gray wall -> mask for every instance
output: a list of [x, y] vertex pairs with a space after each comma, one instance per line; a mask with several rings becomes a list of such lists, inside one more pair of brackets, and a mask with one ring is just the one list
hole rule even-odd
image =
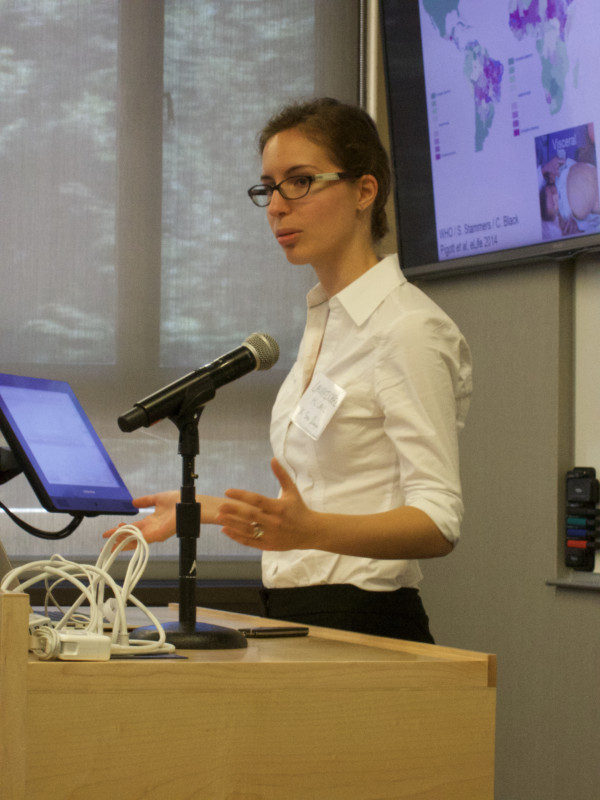
[[474, 359], [475, 395], [462, 439], [462, 476], [467, 511], [460, 546], [447, 558], [424, 563], [423, 596], [438, 643], [498, 654], [496, 800], [596, 800], [600, 791], [600, 760], [597, 753], [600, 730], [600, 593], [550, 587], [545, 581], [570, 574], [562, 565], [564, 474], [573, 464], [573, 265], [543, 264], [421, 283], [422, 288], [456, 320], [470, 342]]

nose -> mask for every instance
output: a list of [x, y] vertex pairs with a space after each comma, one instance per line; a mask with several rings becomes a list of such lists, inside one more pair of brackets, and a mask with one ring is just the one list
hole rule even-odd
[[268, 214], [274, 216], [280, 216], [288, 212], [289, 208], [289, 201], [282, 196], [279, 190], [275, 190], [272, 194], [270, 203], [267, 209]]

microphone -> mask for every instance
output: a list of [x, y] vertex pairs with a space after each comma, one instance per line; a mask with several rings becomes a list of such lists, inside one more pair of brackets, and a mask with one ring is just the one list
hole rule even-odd
[[216, 389], [253, 371], [270, 369], [277, 361], [279, 356], [279, 346], [274, 338], [264, 333], [253, 333], [238, 347], [208, 364], [168, 385], [136, 403], [134, 407], [118, 418], [119, 428], [125, 432], [131, 432], [143, 426], [147, 427], [167, 417], [177, 415], [187, 407], [193, 411], [215, 397]]

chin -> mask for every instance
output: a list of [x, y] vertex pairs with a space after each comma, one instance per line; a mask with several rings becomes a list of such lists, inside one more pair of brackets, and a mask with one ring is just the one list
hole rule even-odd
[[292, 248], [287, 248], [289, 249], [284, 249], [284, 253], [289, 263], [296, 265], [305, 265], [310, 263], [310, 258], [301, 254], [301, 253], [296, 251]]

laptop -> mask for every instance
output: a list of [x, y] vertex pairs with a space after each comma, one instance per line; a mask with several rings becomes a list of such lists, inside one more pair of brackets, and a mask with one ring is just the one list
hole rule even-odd
[[139, 513], [132, 503], [132, 497], [68, 382], [19, 376], [0, 373], [0, 432], [4, 437], [18, 465], [25, 474], [43, 507], [48, 511], [87, 516], [102, 514], [115, 514], [122, 515]]

